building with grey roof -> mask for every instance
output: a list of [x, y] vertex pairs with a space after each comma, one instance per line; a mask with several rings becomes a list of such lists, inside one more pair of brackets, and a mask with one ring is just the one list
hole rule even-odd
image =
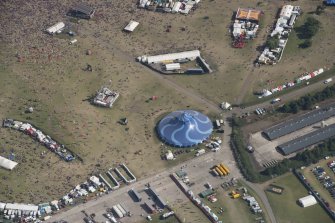
[[284, 155], [288, 155], [290, 154], [306, 148], [322, 141], [335, 136], [335, 124], [333, 124], [328, 126], [312, 132], [303, 136], [297, 138], [285, 143], [278, 146], [279, 151]]
[[333, 104], [310, 112], [299, 116], [264, 130], [263, 132], [266, 137], [271, 140], [276, 139], [285, 135], [293, 132], [321, 121], [329, 118], [333, 116], [335, 116], [335, 104]]

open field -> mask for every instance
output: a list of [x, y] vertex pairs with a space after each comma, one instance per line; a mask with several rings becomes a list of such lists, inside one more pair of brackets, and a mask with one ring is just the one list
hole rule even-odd
[[300, 198], [308, 195], [308, 192], [298, 180], [292, 173], [288, 173], [275, 179], [270, 182], [267, 182], [266, 185], [273, 183], [284, 188], [284, 191], [282, 195], [275, 194], [267, 191], [266, 192], [272, 208], [275, 214], [278, 223], [309, 223], [322, 222], [329, 223], [333, 221], [330, 218], [322, 208], [319, 204], [309, 207], [303, 208], [297, 204], [297, 200]]
[[326, 173], [326, 176], [329, 176], [334, 182], [335, 180], [334, 174], [332, 171], [327, 165], [327, 162], [334, 160], [334, 157], [330, 158], [332, 159], [326, 160], [322, 160], [316, 164], [307, 167], [303, 170], [301, 170], [301, 171], [306, 178], [307, 182], [313, 187], [315, 191], [317, 191], [324, 200], [329, 203], [329, 205], [334, 211], [335, 207], [335, 199], [331, 197], [331, 196], [327, 189], [323, 187], [323, 184], [317, 180], [316, 176], [313, 174], [312, 169], [317, 166], [319, 166], [323, 167]]

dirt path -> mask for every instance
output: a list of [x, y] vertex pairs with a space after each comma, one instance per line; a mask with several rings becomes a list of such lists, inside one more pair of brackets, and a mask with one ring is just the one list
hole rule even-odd
[[[117, 46], [113, 44], [113, 42], [106, 40], [101, 36], [98, 38], [94, 39], [97, 43], [106, 49], [108, 49], [116, 55], [121, 59], [125, 61], [133, 63], [138, 69], [144, 69], [149, 73], [156, 77], [163, 82], [175, 90], [180, 92], [186, 96], [202, 104], [207, 108], [213, 111], [218, 112], [222, 112], [222, 111], [217, 104], [202, 96], [190, 89], [188, 89], [180, 85], [179, 84], [163, 75], [156, 72], [143, 65], [140, 63], [135, 62], [136, 55], [133, 55], [125, 51], [124, 51]], [[90, 33], [90, 31], [88, 30], [82, 30], [83, 34], [89, 36], [93, 36], [94, 33]]]

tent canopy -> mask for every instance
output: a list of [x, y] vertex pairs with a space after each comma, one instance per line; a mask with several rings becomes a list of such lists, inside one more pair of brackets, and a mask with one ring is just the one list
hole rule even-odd
[[9, 170], [12, 170], [18, 163], [15, 162], [11, 160], [5, 158], [1, 156], [0, 157], [0, 167], [2, 167]]
[[158, 123], [157, 128], [157, 132], [162, 141], [172, 146], [179, 147], [190, 147], [201, 143], [209, 137], [213, 130], [213, 126], [211, 120], [206, 116], [199, 112], [192, 110], [181, 110], [173, 112], [166, 116]]

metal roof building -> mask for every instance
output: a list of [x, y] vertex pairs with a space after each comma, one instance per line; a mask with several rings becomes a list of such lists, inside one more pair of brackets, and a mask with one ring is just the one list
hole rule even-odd
[[9, 170], [12, 170], [18, 163], [8, 159], [1, 156], [0, 157], [0, 167], [2, 167]]
[[307, 147], [315, 144], [319, 142], [335, 136], [335, 124], [333, 124], [328, 126], [312, 132], [303, 136], [299, 137], [295, 139], [280, 145], [278, 147], [283, 154], [286, 155], [296, 152]]
[[163, 118], [158, 124], [156, 129], [159, 137], [164, 142], [172, 146], [179, 147], [190, 147], [201, 143], [209, 137], [213, 130], [213, 126], [211, 120], [206, 116], [199, 112], [192, 110], [179, 110], [171, 113]]
[[333, 104], [326, 107], [318, 109], [289, 120], [279, 124], [271, 127], [263, 131], [264, 134], [271, 140], [281, 137], [287, 134], [291, 133], [300, 129], [321, 121], [329, 118], [333, 116], [335, 116], [335, 104]]

